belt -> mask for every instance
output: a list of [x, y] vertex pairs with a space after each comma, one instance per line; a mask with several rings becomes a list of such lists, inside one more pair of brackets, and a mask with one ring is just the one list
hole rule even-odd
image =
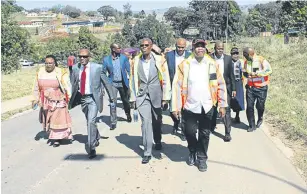
[[92, 97], [94, 95], [92, 94], [86, 94], [82, 95], [82, 97]]

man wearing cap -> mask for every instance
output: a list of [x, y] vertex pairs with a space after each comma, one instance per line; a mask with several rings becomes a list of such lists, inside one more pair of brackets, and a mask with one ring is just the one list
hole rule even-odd
[[[226, 87], [225, 82], [217, 64], [210, 56], [206, 54], [205, 46], [206, 44], [205, 40], [201, 39], [193, 40], [193, 53], [185, 60], [180, 64], [177, 67], [173, 82], [172, 93], [172, 101], [171, 110], [174, 117], [178, 118], [180, 114], [181, 110], [183, 110], [183, 116], [185, 121], [184, 126], [184, 131], [188, 144], [188, 148], [190, 152], [187, 164], [191, 166], [195, 164], [198, 159], [198, 169], [202, 172], [207, 170], [207, 166], [206, 162], [208, 158], [207, 154], [209, 142], [210, 133], [212, 118], [215, 106], [219, 106], [219, 112], [221, 117], [224, 117], [225, 113], [225, 108], [228, 106], [227, 101]], [[198, 139], [195, 137], [198, 129]]]
[[[261, 56], [255, 55], [254, 49], [248, 47], [243, 50], [243, 55], [245, 59], [244, 63], [243, 74], [247, 79], [246, 91], [247, 111], [246, 109], [247, 118], [249, 123], [249, 127], [248, 132], [251, 132], [255, 130], [260, 127], [263, 122], [263, 116], [265, 108], [265, 103], [267, 95], [268, 88], [269, 82], [269, 76], [271, 75], [272, 71], [271, 67], [268, 61]], [[256, 100], [256, 106], [258, 114], [258, 118], [257, 125], [255, 125], [254, 106]]]
[[[219, 41], [217, 43], [216, 41], [214, 48], [214, 52], [211, 56], [217, 63], [219, 65], [219, 69], [224, 78], [226, 84], [227, 92], [227, 103], [230, 105], [231, 98], [233, 98], [236, 96], [236, 92], [235, 81], [232, 65], [232, 60], [231, 56], [224, 54], [224, 46], [223, 42]], [[225, 127], [225, 132], [224, 141], [227, 142], [231, 141], [231, 135], [230, 137], [231, 128], [231, 113], [230, 106], [226, 108], [226, 112], [225, 116], [223, 120]], [[216, 127], [217, 110], [217, 106], [215, 108], [212, 121], [211, 131], [214, 131]]]
[[[109, 81], [113, 86], [113, 92], [115, 97], [117, 97], [118, 92], [119, 92], [124, 108], [127, 118], [127, 122], [131, 122], [132, 120], [130, 112], [129, 94], [130, 92], [129, 82], [130, 72], [130, 64], [128, 59], [125, 55], [121, 55], [121, 48], [119, 44], [114, 43], [110, 45], [111, 53], [111, 55], [104, 57], [103, 62], [103, 70], [109, 74]], [[113, 130], [116, 128], [117, 123], [117, 119], [116, 106], [117, 102], [115, 101], [110, 107], [110, 111], [111, 125], [110, 129]]]
[[[175, 75], [177, 66], [190, 56], [192, 54], [188, 51], [186, 51], [186, 46], [187, 44], [185, 39], [181, 38], [178, 38], [176, 42], [176, 49], [168, 52], [166, 54], [166, 58], [168, 66], [170, 79], [171, 83], [173, 82], [174, 76]], [[174, 123], [173, 127], [173, 131], [174, 135], [178, 130], [178, 127], [180, 123], [180, 118], [179, 120], [171, 114], [171, 117]], [[186, 137], [182, 136], [182, 139], [185, 140], [185, 138]]]

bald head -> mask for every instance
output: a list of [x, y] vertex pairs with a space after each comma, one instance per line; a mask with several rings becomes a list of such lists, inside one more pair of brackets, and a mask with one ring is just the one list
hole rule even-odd
[[224, 46], [224, 43], [222, 41], [218, 41], [216, 42], [214, 47], [223, 46]]
[[215, 56], [220, 57], [223, 55], [224, 51], [224, 43], [221, 41], [217, 41], [215, 44], [214, 48], [215, 52]]
[[182, 56], [183, 55], [186, 48], [186, 40], [183, 38], [178, 38], [176, 42], [176, 51], [179, 56]]
[[254, 55], [254, 49], [250, 47], [247, 47], [243, 49], [243, 56], [248, 60], [252, 60], [252, 58]]

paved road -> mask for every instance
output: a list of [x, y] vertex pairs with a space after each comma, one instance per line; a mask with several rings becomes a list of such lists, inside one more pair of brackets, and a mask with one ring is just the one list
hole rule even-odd
[[[197, 168], [188, 166], [185, 162], [188, 151], [186, 147], [186, 142], [182, 142], [177, 136], [171, 135], [171, 118], [165, 115], [163, 119], [163, 148], [161, 152], [154, 151], [155, 158], [147, 165], [141, 165], [141, 136], [140, 123], [129, 124], [124, 121], [119, 122], [118, 127], [115, 131], [109, 131], [107, 126], [104, 122], [109, 122], [109, 116], [103, 116], [103, 122], [98, 125], [102, 134], [110, 137], [102, 140], [97, 150], [98, 156], [95, 160], [88, 160], [84, 150], [86, 139], [85, 119], [79, 107], [71, 111], [73, 119], [73, 128], [76, 141], [69, 145], [62, 145], [57, 148], [50, 147], [44, 139], [35, 142], [34, 138], [41, 128], [38, 122], [38, 112], [34, 111], [23, 116], [6, 121], [2, 123], [2, 140], [1, 144], [2, 150], [2, 192], [6, 194], [24, 194], [28, 193], [43, 194], [65, 194], [69, 193], [80, 194], [88, 193], [93, 194], [99, 193], [116, 194], [142, 194], [147, 193], [176, 194], [183, 193], [192, 194], [196, 193], [219, 194], [264, 194], [269, 193], [290, 194], [307, 193], [306, 185], [289, 161], [275, 146], [261, 129], [253, 133], [247, 133], [244, 129], [244, 124], [233, 127], [233, 141], [225, 144], [219, 137], [212, 135], [209, 150], [208, 172], [200, 173]], [[223, 133], [223, 127], [219, 123], [217, 132]], [[119, 109], [119, 116], [125, 118], [123, 111]], [[109, 109], [105, 106], [104, 115], [108, 115]], [[163, 159], [157, 159], [161, 155]]]

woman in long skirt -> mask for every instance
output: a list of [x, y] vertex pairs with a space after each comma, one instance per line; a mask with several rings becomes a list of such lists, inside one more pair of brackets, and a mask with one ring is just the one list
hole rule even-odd
[[68, 111], [68, 102], [70, 98], [71, 94], [71, 89], [69, 78], [69, 73], [65, 69], [57, 68], [57, 62], [54, 56], [48, 55], [45, 59], [45, 67], [40, 68], [38, 72], [35, 80], [34, 89], [34, 98], [31, 104], [34, 106], [38, 104], [40, 107], [39, 120], [43, 125], [43, 129], [49, 133], [49, 138], [52, 142], [54, 147], [58, 147], [60, 144], [60, 140], [65, 139], [72, 139], [72, 135], [71, 126], [72, 125], [71, 118]]
[[235, 77], [236, 83], [236, 97], [231, 99], [231, 105], [230, 105], [233, 111], [236, 112], [235, 122], [240, 123], [240, 119], [239, 115], [240, 111], [245, 110], [244, 101], [243, 79], [242, 76], [242, 64], [243, 64], [239, 59], [239, 51], [237, 47], [231, 49], [232, 63]]

